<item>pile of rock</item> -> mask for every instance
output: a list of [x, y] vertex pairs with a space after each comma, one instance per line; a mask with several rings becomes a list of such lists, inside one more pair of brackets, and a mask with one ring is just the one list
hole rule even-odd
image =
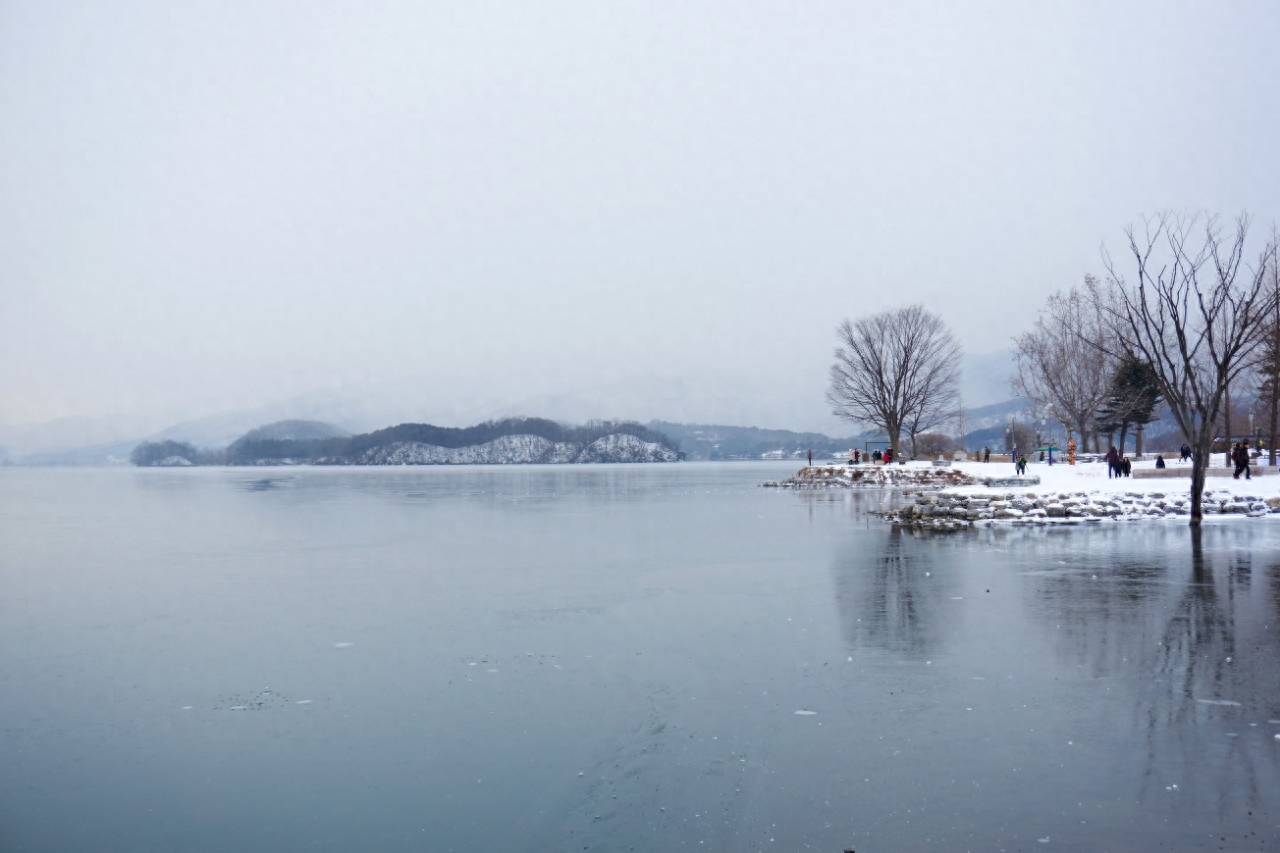
[[953, 469], [909, 467], [890, 465], [841, 465], [837, 466], [812, 466], [801, 469], [795, 476], [781, 481], [763, 483], [767, 487], [806, 489], [821, 488], [843, 488], [863, 486], [890, 487], [938, 488], [979, 484], [983, 481]]
[[[955, 530], [978, 523], [1004, 522], [1017, 524], [1078, 523], [1110, 520], [1145, 520], [1187, 516], [1190, 511], [1189, 495], [1171, 495], [1161, 492], [1090, 493], [1082, 492], [1047, 494], [1003, 492], [976, 494], [943, 490], [937, 492], [912, 494], [903, 506], [880, 513], [888, 520], [897, 525], [945, 530]], [[1251, 517], [1261, 517], [1280, 510], [1280, 497], [1267, 498], [1240, 496], [1225, 492], [1218, 493], [1206, 492], [1202, 504], [1204, 514], [1235, 514]]]

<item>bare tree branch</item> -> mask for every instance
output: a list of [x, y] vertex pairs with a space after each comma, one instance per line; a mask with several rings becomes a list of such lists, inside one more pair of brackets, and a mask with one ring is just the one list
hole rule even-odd
[[1215, 217], [1164, 213], [1144, 220], [1145, 234], [1140, 240], [1132, 226], [1125, 230], [1137, 280], [1129, 284], [1104, 251], [1104, 259], [1117, 302], [1107, 310], [1111, 324], [1122, 345], [1152, 365], [1170, 412], [1194, 450], [1191, 491], [1191, 525], [1201, 524], [1204, 481], [1216, 422], [1231, 380], [1257, 365], [1264, 328], [1278, 297], [1266, 284], [1267, 271], [1276, 260], [1276, 244], [1273, 239], [1261, 251], [1256, 268], [1246, 271], [1244, 261], [1250, 220], [1246, 213], [1237, 218], [1231, 231], [1225, 234]]
[[1031, 331], [1015, 337], [1013, 349], [1015, 368], [1012, 384], [1013, 393], [1028, 397], [1040, 407], [1048, 406], [1054, 418], [1081, 435], [1081, 450], [1088, 450], [1088, 437], [1095, 413], [1106, 395], [1117, 358], [1108, 337], [1110, 328], [1098, 296], [1098, 282], [1090, 276], [1083, 287], [1056, 293], [1050, 297]]
[[836, 331], [840, 340], [831, 369], [827, 397], [836, 415], [856, 422], [867, 423], [883, 429], [889, 436], [894, 456], [898, 455], [903, 430], [913, 437], [953, 417], [958, 398], [960, 348], [941, 318], [916, 305], [879, 313], [852, 322], [845, 320]]

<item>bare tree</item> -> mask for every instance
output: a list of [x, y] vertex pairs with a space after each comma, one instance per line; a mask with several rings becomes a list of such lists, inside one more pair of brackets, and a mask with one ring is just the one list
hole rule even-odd
[[1209, 454], [1226, 387], [1242, 373], [1255, 367], [1263, 328], [1268, 321], [1275, 296], [1266, 284], [1266, 271], [1276, 257], [1276, 242], [1267, 243], [1254, 270], [1245, 269], [1244, 258], [1250, 218], [1244, 213], [1226, 234], [1214, 216], [1162, 214], [1145, 220], [1141, 235], [1131, 225], [1125, 231], [1136, 268], [1136, 282], [1127, 284], [1104, 249], [1104, 260], [1120, 303], [1110, 316], [1122, 347], [1137, 354], [1153, 367], [1168, 408], [1194, 451], [1192, 464], [1190, 524], [1198, 528], [1202, 519], [1202, 499]]
[[[1276, 438], [1280, 417], [1280, 258], [1273, 254], [1270, 262], [1267, 280], [1272, 296], [1272, 311], [1263, 331], [1264, 340], [1263, 351], [1259, 373], [1258, 398], [1255, 408], [1262, 406], [1262, 410], [1257, 412], [1259, 418], [1268, 428], [1267, 446], [1269, 455], [1269, 464], [1273, 466], [1280, 464], [1280, 457], [1276, 452]], [[1280, 244], [1280, 231], [1273, 227], [1271, 239], [1273, 246]]]
[[1015, 370], [1012, 382], [1012, 392], [1030, 399], [1039, 406], [1048, 406], [1053, 417], [1081, 436], [1081, 452], [1088, 451], [1088, 438], [1092, 430], [1094, 415], [1107, 394], [1114, 366], [1107, 340], [1110, 330], [1105, 309], [1105, 296], [1094, 277], [1086, 277], [1085, 286], [1050, 296], [1032, 330], [1014, 338], [1013, 350]]
[[954, 420], [957, 449], [961, 450], [965, 450], [966, 421], [966, 410], [962, 399], [957, 398], [954, 416]]
[[852, 322], [845, 320], [836, 330], [841, 344], [835, 351], [836, 362], [831, 368], [827, 398], [837, 416], [878, 427], [887, 433], [896, 459], [904, 428], [914, 437], [951, 419], [958, 399], [960, 347], [941, 318], [918, 305], [871, 315]]

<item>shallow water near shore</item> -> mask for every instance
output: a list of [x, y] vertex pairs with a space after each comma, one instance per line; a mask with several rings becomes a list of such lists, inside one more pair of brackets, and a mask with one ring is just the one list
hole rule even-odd
[[978, 528], [949, 535], [911, 534], [867, 514], [898, 499], [889, 491], [792, 492], [758, 487], [794, 473], [795, 463], [369, 469], [0, 469], [0, 850], [534, 850], [1273, 849], [1280, 830], [1280, 520], [1208, 519], [1197, 544], [1183, 524]]

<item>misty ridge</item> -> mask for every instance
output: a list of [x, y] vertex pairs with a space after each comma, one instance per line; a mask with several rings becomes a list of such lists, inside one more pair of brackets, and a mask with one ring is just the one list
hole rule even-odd
[[143, 442], [133, 449], [129, 461], [141, 467], [178, 467], [196, 465], [394, 465], [467, 464], [535, 464], [673, 462], [681, 458], [677, 445], [668, 436], [637, 423], [593, 421], [581, 426], [568, 426], [539, 417], [493, 421], [465, 428], [442, 427], [429, 424], [406, 423], [364, 434], [346, 436], [341, 429], [321, 422], [287, 421], [251, 430], [224, 450], [201, 450], [187, 443], [171, 441]]
[[[520, 394], [491, 383], [463, 383], [432, 375], [352, 384], [281, 397], [253, 408], [231, 408], [187, 419], [155, 423], [104, 415], [71, 417], [30, 425], [0, 422], [0, 463], [24, 465], [85, 465], [126, 464], [134, 447], [144, 441], [186, 443], [200, 450], [221, 450], [262, 425], [306, 420], [328, 424], [341, 435], [376, 432], [394, 423], [428, 423], [454, 427], [533, 416], [572, 425], [600, 419], [641, 423], [670, 435], [692, 459], [754, 459], [769, 451], [837, 453], [870, 436], [850, 435], [850, 425], [835, 418], [822, 397], [826, 377], [820, 364], [816, 369], [742, 379], [727, 372], [691, 368], [679, 374], [617, 372], [587, 385], [552, 377]], [[965, 356], [961, 392], [971, 409], [966, 431], [978, 431], [975, 441], [991, 440], [981, 430], [994, 427], [1006, 410], [1026, 409], [1028, 402], [1010, 397], [1007, 352]], [[829, 331], [825, 324], [813, 334]]]

